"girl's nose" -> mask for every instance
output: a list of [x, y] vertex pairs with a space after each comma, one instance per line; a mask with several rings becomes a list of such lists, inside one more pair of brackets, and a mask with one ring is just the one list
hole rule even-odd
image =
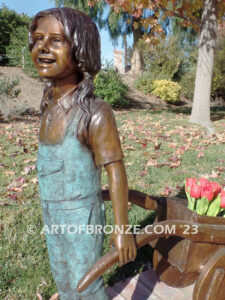
[[43, 43], [40, 43], [39, 47], [39, 51], [41, 54], [48, 53], [50, 52], [49, 45], [49, 43], [47, 39], [45, 39], [41, 42]]

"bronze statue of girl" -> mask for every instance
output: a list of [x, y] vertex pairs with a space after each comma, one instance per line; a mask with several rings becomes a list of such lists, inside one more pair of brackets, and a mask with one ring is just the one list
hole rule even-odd
[[[77, 228], [81, 225], [104, 225], [104, 205], [101, 194], [101, 166], [105, 167], [108, 177], [110, 195], [114, 212], [115, 224], [121, 227], [128, 224], [128, 215], [127, 210], [128, 192], [127, 179], [123, 161], [123, 155], [116, 125], [112, 111], [109, 105], [94, 95], [93, 78], [99, 71], [101, 66], [100, 55], [100, 38], [97, 28], [90, 18], [82, 12], [66, 7], [42, 11], [37, 14], [31, 24], [29, 34], [29, 46], [34, 64], [41, 77], [48, 79], [41, 105], [43, 116], [40, 124], [38, 158], [37, 164], [39, 180], [39, 185], [44, 223], [49, 229], [46, 233], [46, 238], [52, 272], [62, 300], [89, 299], [106, 300], [107, 296], [102, 280], [98, 280], [82, 293], [76, 292], [76, 287], [79, 280], [83, 275], [102, 254], [103, 235], [99, 233], [89, 234], [85, 230], [76, 232], [67, 229]], [[120, 266], [136, 258], [136, 246], [132, 235], [118, 232], [115, 236], [115, 245], [119, 254]], [[56, 232], [50, 231], [53, 225], [60, 229]]]

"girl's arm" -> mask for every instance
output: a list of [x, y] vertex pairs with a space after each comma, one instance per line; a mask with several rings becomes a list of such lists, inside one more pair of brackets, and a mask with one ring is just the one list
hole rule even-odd
[[115, 245], [119, 254], [119, 264], [120, 266], [134, 260], [136, 256], [137, 252], [135, 242], [132, 234], [125, 234], [126, 229], [126, 225], [128, 225], [128, 211], [127, 207], [128, 201], [128, 189], [127, 178], [125, 168], [122, 159], [105, 165], [105, 168], [107, 172], [108, 177], [110, 197], [111, 199], [114, 213], [115, 223], [117, 226], [121, 226], [121, 228], [124, 228], [124, 232], [120, 233], [116, 232], [115, 237]]

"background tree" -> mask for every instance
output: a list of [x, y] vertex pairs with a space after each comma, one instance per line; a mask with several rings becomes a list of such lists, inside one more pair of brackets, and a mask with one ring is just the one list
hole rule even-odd
[[218, 8], [218, 4], [216, 0], [205, 0], [203, 10], [201, 21], [201, 30], [199, 38], [199, 43], [198, 58], [195, 83], [194, 97], [191, 116], [190, 121], [194, 123], [200, 124], [206, 127], [211, 131], [210, 110], [210, 106], [211, 88], [214, 60], [215, 49], [216, 45], [217, 33], [218, 21], [217, 23]]
[[162, 30], [159, 20], [160, 18], [173, 17], [180, 18], [182, 26], [191, 27], [199, 33], [199, 39], [198, 58], [195, 85], [194, 99], [190, 121], [205, 126], [209, 129], [211, 124], [210, 119], [210, 97], [213, 67], [215, 47], [216, 42], [218, 21], [221, 20], [225, 12], [225, 2], [222, 0], [182, 0], [178, 1], [170, 0], [144, 0], [136, 2], [129, 0], [106, 0], [117, 12], [124, 11], [134, 16], [142, 16], [145, 8], [155, 12], [154, 14], [142, 19], [141, 24], [145, 29], [149, 25], [151, 25], [151, 29], [145, 36], [146, 42], [155, 44]]
[[103, 17], [104, 10], [107, 5], [107, 3], [103, 1], [97, 1], [93, 4], [92, 4], [87, 0], [49, 0], [53, 2], [54, 2], [56, 7], [59, 7], [64, 6], [74, 8], [79, 10], [90, 16], [95, 23], [101, 28], [105, 25], [105, 21]]
[[[16, 38], [21, 39], [22, 37], [22, 41], [18, 41], [18, 47], [20, 43], [20, 45], [27, 46], [27, 39], [26, 35], [28, 35], [28, 27], [30, 22], [30, 18], [27, 16], [23, 14], [18, 14], [12, 10], [10, 10], [5, 6], [3, 5], [0, 9], [0, 29], [1, 27], [0, 34], [0, 55], [2, 59], [0, 61], [0, 65], [4, 65], [8, 64], [11, 56], [9, 55], [11, 54], [6, 51], [10, 48], [10, 44], [14, 38], [14, 43]], [[21, 54], [21, 47], [20, 47], [14, 49], [17, 54], [17, 55]]]
[[140, 61], [136, 63], [142, 66], [142, 60], [137, 45], [139, 40], [145, 32], [145, 28], [141, 24], [141, 20], [143, 16], [137, 13], [133, 15], [121, 10], [119, 11], [109, 7], [108, 3], [102, 0], [98, 1], [78, 0], [51, 0], [54, 1], [56, 6], [66, 6], [75, 8], [80, 10], [84, 12], [90, 16], [92, 20], [96, 22], [100, 28], [107, 28], [108, 32], [113, 44], [116, 45], [119, 37], [122, 37], [123, 43], [125, 50], [125, 68], [127, 64], [127, 35], [133, 34], [133, 49], [132, 56]]

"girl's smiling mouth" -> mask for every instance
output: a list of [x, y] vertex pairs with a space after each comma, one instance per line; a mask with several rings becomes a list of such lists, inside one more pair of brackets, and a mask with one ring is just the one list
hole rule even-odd
[[40, 58], [37, 59], [37, 60], [39, 64], [51, 64], [57, 61], [54, 59], [42, 57]]

